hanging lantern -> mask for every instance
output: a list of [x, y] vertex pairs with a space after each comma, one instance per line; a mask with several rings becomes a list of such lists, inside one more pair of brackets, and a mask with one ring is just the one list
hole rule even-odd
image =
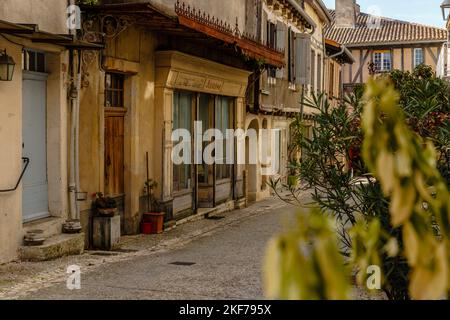
[[450, 8], [450, 0], [444, 0], [442, 4], [441, 5], [442, 12], [444, 20], [447, 20], [449, 16], [449, 12], [448, 11]]
[[4, 51], [0, 52], [0, 81], [12, 81], [14, 71], [16, 63], [14, 61], [12, 57], [7, 54], [6, 49]]

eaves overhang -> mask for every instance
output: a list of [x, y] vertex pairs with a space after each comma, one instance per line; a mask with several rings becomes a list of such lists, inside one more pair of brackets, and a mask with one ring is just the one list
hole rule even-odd
[[41, 43], [52, 44], [65, 47], [69, 49], [90, 50], [99, 50], [103, 48], [102, 45], [75, 39], [71, 34], [56, 34], [39, 30], [38, 24], [26, 24], [7, 22], [9, 21], [0, 20], [0, 34], [12, 35], [35, 43]]
[[232, 27], [230, 23], [225, 22], [204, 12], [177, 1], [173, 12], [164, 7], [159, 6], [150, 1], [145, 2], [96, 5], [85, 5], [81, 6], [82, 11], [88, 14], [127, 16], [132, 17], [134, 23], [145, 27], [150, 30], [177, 36], [200, 40], [214, 40], [234, 47], [248, 57], [255, 60], [260, 61], [264, 64], [280, 68], [285, 67], [285, 55], [283, 50], [279, 50], [270, 47], [264, 44], [253, 36], [240, 31], [237, 25]]

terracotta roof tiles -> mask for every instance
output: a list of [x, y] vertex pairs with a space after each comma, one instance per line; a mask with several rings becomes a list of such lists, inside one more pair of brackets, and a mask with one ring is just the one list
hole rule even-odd
[[[382, 17], [377, 17], [364, 13], [358, 15], [355, 28], [343, 28], [335, 26], [335, 10], [330, 10], [333, 20], [332, 24], [325, 31], [326, 38], [332, 39], [340, 43], [349, 47], [382, 44], [404, 44], [439, 42], [445, 42], [447, 39], [447, 30], [440, 28], [409, 22]], [[378, 18], [379, 27], [374, 27], [370, 22], [377, 21]]]

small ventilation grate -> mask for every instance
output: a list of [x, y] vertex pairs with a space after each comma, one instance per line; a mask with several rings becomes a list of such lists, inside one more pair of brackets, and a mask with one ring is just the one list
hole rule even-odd
[[191, 266], [197, 264], [194, 262], [183, 262], [177, 261], [179, 262], [174, 262], [170, 263], [171, 265], [184, 266]]

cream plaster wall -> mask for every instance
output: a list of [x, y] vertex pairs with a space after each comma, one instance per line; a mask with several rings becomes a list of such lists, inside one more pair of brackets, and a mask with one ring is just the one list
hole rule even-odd
[[[146, 33], [139, 29], [131, 28], [108, 43], [104, 65], [105, 71], [114, 71], [126, 73], [125, 87], [126, 91], [125, 103], [128, 110], [125, 119], [125, 191], [126, 195], [125, 204], [125, 233], [136, 233], [139, 222], [139, 198], [143, 193], [144, 184], [146, 177], [145, 153], [149, 151], [150, 165], [150, 177], [157, 180], [160, 171], [161, 163], [155, 160], [161, 153], [153, 136], [153, 131], [163, 126], [156, 124], [157, 115], [159, 111], [154, 108], [154, 53], [155, 39], [153, 33]], [[81, 97], [80, 134], [80, 151], [84, 156], [80, 158], [80, 180], [81, 190], [91, 195], [96, 192], [104, 192], [104, 80], [105, 72], [99, 72], [98, 58], [89, 66], [89, 86], [83, 89]], [[89, 196], [87, 200], [81, 203], [81, 210], [85, 214], [90, 210], [93, 198]], [[140, 50], [128, 50], [131, 48], [140, 48]]]
[[[9, 37], [21, 46], [0, 39], [0, 49], [7, 49], [8, 54], [12, 56], [16, 63], [13, 82], [0, 82], [0, 145], [2, 149], [0, 156], [0, 190], [13, 187], [20, 175], [22, 168], [22, 65], [22, 47], [35, 49], [46, 52], [48, 77], [47, 84], [47, 157], [49, 197], [49, 211], [52, 217], [63, 220], [67, 217], [67, 114], [66, 88], [68, 57], [61, 47], [32, 43], [19, 38]], [[17, 251], [22, 242], [24, 231], [31, 226], [39, 228], [35, 222], [22, 225], [22, 190], [20, 185], [17, 191], [8, 193], [0, 193], [0, 263], [17, 258]], [[49, 230], [43, 228], [46, 236], [51, 236], [61, 231], [59, 227]]]
[[[21, 146], [22, 136], [22, 74], [20, 66], [16, 70], [12, 82], [0, 82], [0, 145], [2, 150], [0, 153], [0, 189], [8, 189], [14, 187], [21, 172], [22, 166], [22, 150]], [[21, 187], [17, 191], [8, 193], [0, 193], [0, 263], [6, 262], [17, 258], [17, 251], [21, 241], [22, 220], [21, 203]], [[0, 38], [0, 48], [6, 48], [8, 52], [16, 62], [21, 61], [21, 47], [10, 44]]]
[[40, 30], [55, 33], [63, 34], [68, 32], [66, 23], [67, 19], [66, 11], [68, 6], [68, 0], [2, 0], [0, 3], [0, 19], [16, 23], [23, 23], [38, 24]]
[[[195, 6], [196, 9], [200, 9], [210, 15], [229, 23], [234, 29], [236, 23], [236, 19], [238, 19], [238, 24], [241, 31], [245, 28], [245, 0], [229, 0], [225, 1], [221, 0], [182, 0], [186, 5]], [[170, 10], [174, 11], [174, 6], [177, 0], [154, 0], [153, 2], [163, 5]], [[145, 2], [145, 0], [141, 1], [139, 2]]]

